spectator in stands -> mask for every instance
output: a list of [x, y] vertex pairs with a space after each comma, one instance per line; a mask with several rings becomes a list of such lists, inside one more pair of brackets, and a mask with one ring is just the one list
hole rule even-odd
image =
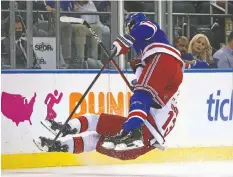
[[51, 22], [52, 16], [52, 14], [48, 13], [43, 13], [40, 11], [47, 11], [46, 8], [46, 2], [44, 1], [39, 1], [35, 0], [34, 2], [33, 0], [33, 11], [38, 11], [35, 13], [33, 13], [33, 36], [36, 37], [43, 37], [54, 36], [54, 28]]
[[216, 61], [213, 60], [212, 53], [212, 48], [208, 39], [204, 34], [196, 34], [191, 40], [189, 45], [188, 52], [191, 53], [196, 58], [206, 62], [209, 64], [211, 68], [217, 68], [217, 64]]
[[[70, 23], [60, 22], [61, 33], [61, 41], [62, 51], [64, 59], [68, 61], [71, 60], [71, 56], [72, 32], [72, 26]], [[73, 3], [74, 2], [66, 0], [68, 1], [60, 1], [61, 14], [62, 13], [69, 11], [73, 11]], [[45, 5], [45, 9], [48, 11], [52, 12], [54, 15], [54, 17], [55, 17], [55, 10], [56, 12], [55, 5], [56, 1], [44, 1]], [[48, 21], [42, 21], [39, 23], [46, 23], [47, 27], [48, 25]], [[55, 23], [55, 18], [54, 18], [53, 20]], [[55, 29], [54, 27], [54, 31], [55, 33]], [[54, 22], [53, 25], [55, 26]]]
[[187, 64], [188, 68], [209, 68], [209, 66], [207, 62], [199, 60], [196, 58], [190, 53], [188, 53], [189, 40], [184, 36], [181, 36], [175, 39], [175, 47], [181, 52], [181, 56], [184, 62]]
[[183, 55], [187, 54], [188, 51], [189, 41], [185, 36], [180, 36], [176, 38], [175, 41], [175, 47], [181, 52], [182, 58], [183, 59], [185, 60], [187, 58], [184, 56]]
[[[104, 12], [111, 12], [111, 5], [110, 1], [102, 1], [99, 5], [99, 11]], [[111, 19], [109, 15], [102, 15], [104, 16], [100, 16], [100, 21], [105, 25], [109, 27], [110, 27], [111, 21]]]
[[[86, 26], [79, 24], [74, 24], [73, 26], [73, 30], [75, 37], [75, 41], [74, 41], [77, 51], [77, 58], [79, 61], [80, 62], [84, 59], [85, 55], [85, 51], [86, 37], [88, 34], [91, 38], [91, 58], [98, 59], [98, 43], [95, 38], [91, 35], [90, 31], [86, 28]], [[96, 33], [101, 40], [102, 40], [102, 33], [109, 33], [110, 29], [106, 26], [105, 26], [100, 22], [99, 17], [98, 15], [81, 15], [81, 18], [85, 20], [89, 23], [92, 28]], [[94, 3], [90, 0], [88, 1], [74, 1], [74, 11], [79, 12], [97, 12], [97, 10]]]
[[224, 46], [214, 54], [213, 58], [217, 60], [218, 60], [218, 68], [233, 68], [233, 30], [228, 37], [228, 40], [226, 46]]
[[[2, 18], [1, 27], [2, 36], [6, 37], [6, 33], [8, 33], [10, 24], [6, 22], [9, 22], [10, 15], [9, 12], [2, 12]], [[33, 36], [44, 37], [48, 36], [48, 34], [47, 32], [43, 30], [38, 28], [37, 26], [33, 25]], [[24, 1], [20, 1], [16, 2], [15, 0], [15, 9], [24, 10], [26, 9], [26, 2]], [[9, 11], [9, 1], [2, 1], [1, 4], [3, 9], [8, 9]], [[24, 19], [26, 18], [26, 13], [16, 12], [16, 14]], [[35, 4], [38, 4], [38, 1], [37, 3], [33, 2], [33, 6], [34, 8]], [[33, 23], [35, 23], [36, 19], [33, 18], [34, 21]], [[34, 14], [33, 14], [33, 17], [37, 16]]]
[[[16, 68], [25, 68], [27, 67], [27, 63], [29, 62], [31, 61], [28, 61], [32, 59], [28, 58], [26, 51], [27, 42], [26, 40], [22, 38], [22, 34], [26, 32], [25, 31], [21, 17], [17, 16], [16, 15], [15, 22], [15, 36], [16, 42], [15, 40], [16, 45], [16, 49], [15, 53], [16, 57]], [[8, 31], [7, 37], [1, 41], [2, 43], [1, 49], [2, 49], [1, 53], [2, 61], [3, 66], [2, 67], [11, 65], [10, 60], [11, 62], [10, 55], [11, 51], [10, 50], [10, 32]], [[33, 50], [33, 64], [32, 68], [40, 68], [40, 67], [37, 63], [36, 56]]]
[[111, 10], [111, 2], [109, 1], [102, 1], [99, 6], [100, 9], [105, 12], [110, 12]]

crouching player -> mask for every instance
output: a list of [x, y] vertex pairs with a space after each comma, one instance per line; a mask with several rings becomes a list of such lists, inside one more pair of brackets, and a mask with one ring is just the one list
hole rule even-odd
[[[150, 20], [142, 13], [130, 14], [126, 19], [126, 34], [123, 36], [119, 36], [113, 44], [116, 51], [116, 56], [127, 53], [132, 46], [139, 56], [138, 60], [133, 60], [131, 63], [135, 72], [136, 77], [134, 82], [135, 86], [133, 95], [130, 99], [130, 106], [127, 118], [115, 115], [101, 114], [100, 116], [94, 115], [86, 115], [71, 121], [67, 128], [68, 132], [78, 130], [75, 132], [80, 134], [80, 136], [65, 140], [60, 139], [53, 146], [49, 148], [49, 151], [67, 151], [75, 153], [80, 153], [84, 151], [90, 151], [95, 150], [106, 155], [126, 160], [135, 158], [157, 147], [162, 149], [165, 141], [165, 137], [170, 133], [174, 126], [178, 112], [177, 108], [173, 103], [183, 78], [183, 70], [185, 66], [181, 58], [180, 52], [170, 45], [165, 33], [159, 28], [158, 24]], [[38, 144], [42, 146], [46, 146], [47, 138], [40, 138]], [[87, 131], [94, 131], [93, 135], [82, 135], [81, 133]]]
[[[127, 142], [121, 141], [120, 140], [115, 144], [111, 142], [115, 140], [115, 135], [119, 136], [123, 126], [127, 122], [128, 118], [116, 115], [106, 114], [97, 115], [93, 114], [87, 114], [71, 120], [69, 122], [62, 131], [62, 135], [51, 147], [47, 145], [53, 140], [45, 137], [39, 137], [35, 142], [38, 148], [41, 150], [49, 152], [67, 152], [77, 154], [84, 152], [96, 151], [105, 155], [123, 160], [129, 160], [134, 159], [156, 148], [161, 148], [162, 150], [165, 142], [165, 138], [172, 130], [175, 124], [178, 113], [178, 110], [176, 106], [176, 98], [178, 95], [178, 91], [167, 105], [161, 109], [151, 108], [150, 113], [147, 117], [147, 122], [141, 127], [134, 130], [126, 136]], [[62, 128], [62, 124], [53, 120], [46, 120], [41, 123], [55, 135]]]

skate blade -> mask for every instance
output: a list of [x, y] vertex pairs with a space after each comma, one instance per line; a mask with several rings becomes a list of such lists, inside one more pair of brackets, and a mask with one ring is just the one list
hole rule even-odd
[[46, 146], [42, 147], [41, 144], [41, 140], [39, 139], [37, 140], [33, 139], [34, 144], [36, 145], [39, 150], [46, 152], [48, 152], [48, 147]]
[[56, 136], [58, 133], [50, 128], [48, 127], [50, 127], [50, 123], [48, 121], [44, 120], [45, 121], [40, 121], [41, 124], [49, 131], [54, 135]]
[[144, 145], [143, 141], [139, 140], [136, 140], [138, 141], [134, 141], [130, 146], [128, 146], [125, 144], [120, 144], [116, 145], [116, 146], [114, 150], [121, 151], [125, 151], [133, 149], [137, 149], [143, 147]]

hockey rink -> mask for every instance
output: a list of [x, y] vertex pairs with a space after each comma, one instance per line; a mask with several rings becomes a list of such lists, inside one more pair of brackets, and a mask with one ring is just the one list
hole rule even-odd
[[225, 161], [221, 162], [208, 162], [172, 163], [150, 164], [121, 165], [103, 166], [93, 166], [71, 167], [49, 168], [38, 169], [20, 170], [14, 170], [2, 171], [2, 176], [10, 177], [14, 177], [18, 176], [23, 177], [68, 177], [125, 177], [233, 177], [233, 161]]

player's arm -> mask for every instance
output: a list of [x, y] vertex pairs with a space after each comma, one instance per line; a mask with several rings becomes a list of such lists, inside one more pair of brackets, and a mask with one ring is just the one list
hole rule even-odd
[[144, 21], [142, 22], [137, 24], [133, 26], [133, 27], [130, 32], [130, 35], [136, 39], [134, 40], [141, 41], [146, 41], [151, 39], [156, 33], [158, 29], [158, 27], [156, 25], [149, 21]]
[[117, 56], [121, 54], [125, 54], [128, 53], [129, 49], [130, 48], [132, 47], [135, 41], [140, 41], [149, 40], [155, 35], [157, 30], [157, 26], [151, 22], [149, 21], [143, 21], [143, 22], [136, 24], [129, 30], [129, 34], [125, 34], [124, 36], [119, 36], [113, 44], [113, 47], [116, 48], [116, 53], [115, 55]]
[[115, 56], [119, 56], [119, 55], [128, 53], [129, 50], [133, 45], [135, 41], [135, 39], [130, 35], [127, 34], [123, 36], [119, 36], [113, 43], [112, 53], [114, 50], [115, 52]]

